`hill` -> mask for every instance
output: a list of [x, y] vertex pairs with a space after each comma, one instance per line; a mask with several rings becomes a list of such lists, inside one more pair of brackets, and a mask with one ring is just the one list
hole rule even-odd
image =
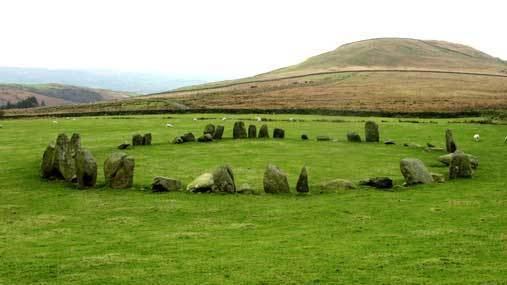
[[15, 103], [30, 97], [35, 97], [39, 103], [43, 102], [47, 106], [61, 105], [81, 103], [91, 103], [101, 101], [118, 100], [128, 98], [130, 94], [126, 92], [119, 92], [102, 89], [96, 89], [58, 84], [42, 84], [36, 85], [14, 84], [0, 84], [0, 106], [6, 105], [8, 102]]
[[[382, 38], [361, 41], [343, 45], [332, 51], [310, 58], [302, 63], [246, 78], [193, 86], [128, 100], [115, 104], [87, 106], [85, 110], [124, 112], [171, 111], [183, 109], [198, 111], [235, 111], [272, 112], [373, 113], [378, 114], [463, 113], [507, 110], [507, 66], [506, 62], [470, 47], [464, 45], [440, 41], [426, 41], [414, 39]], [[51, 113], [73, 113], [81, 110], [61, 108], [50, 110], [44, 108], [35, 110], [38, 114]]]

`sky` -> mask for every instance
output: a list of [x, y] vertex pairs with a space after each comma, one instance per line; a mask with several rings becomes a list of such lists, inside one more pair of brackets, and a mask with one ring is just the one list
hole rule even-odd
[[19, 67], [40, 67], [54, 69], [98, 69], [140, 72], [155, 72], [188, 78], [231, 79], [253, 75], [300, 62], [311, 56], [335, 49], [341, 44], [370, 38], [387, 37], [403, 37], [425, 39], [444, 40], [469, 45], [497, 57], [507, 60], [507, 31], [505, 19], [507, 1], [459, 1], [429, 0], [421, 1], [395, 0], [375, 1], [371, 0], [337, 1], [313, 0], [309, 1], [219, 0], [165, 0], [0, 0], [0, 66]]

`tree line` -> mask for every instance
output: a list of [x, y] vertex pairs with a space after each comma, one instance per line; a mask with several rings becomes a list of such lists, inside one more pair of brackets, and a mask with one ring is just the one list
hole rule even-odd
[[36, 98], [37, 97], [32, 96], [19, 101], [15, 103], [7, 102], [7, 104], [3, 106], [0, 106], [0, 109], [9, 109], [26, 108], [30, 108], [44, 106], [46, 105], [43, 99], [40, 104]]

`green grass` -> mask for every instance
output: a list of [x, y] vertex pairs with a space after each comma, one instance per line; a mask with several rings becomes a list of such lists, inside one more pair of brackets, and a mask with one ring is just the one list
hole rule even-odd
[[[56, 125], [49, 119], [0, 121], [0, 212], [0, 284], [373, 284], [507, 284], [507, 145], [502, 141], [507, 133], [507, 125], [448, 124], [447, 120], [436, 120], [436, 124], [400, 123], [396, 120], [375, 118], [380, 124], [382, 139], [395, 139], [396, 145], [346, 143], [345, 137], [347, 130], [363, 133], [363, 118], [347, 118], [289, 115], [268, 117], [277, 119], [298, 118], [305, 122], [267, 122], [271, 132], [274, 127], [285, 127], [287, 139], [281, 140], [231, 140], [233, 120], [226, 120], [225, 140], [206, 144], [169, 145], [173, 137], [189, 131], [199, 135], [207, 123], [221, 124], [222, 113], [201, 115], [149, 116], [58, 119]], [[153, 194], [148, 190], [153, 176], [161, 175], [181, 179], [184, 185], [200, 174], [225, 163], [232, 166], [238, 185], [248, 183], [261, 193], [263, 172], [267, 163], [274, 163], [287, 172], [292, 192], [302, 165], [308, 165], [311, 191], [321, 182], [337, 178], [354, 180], [379, 175], [392, 177], [399, 185], [403, 180], [398, 166], [400, 158], [413, 157], [423, 160], [434, 172], [445, 173], [447, 169], [434, 160], [439, 154], [401, 146], [405, 142], [443, 144], [445, 128], [452, 128], [460, 148], [479, 157], [481, 164], [473, 179], [399, 189], [391, 193], [365, 188], [333, 194], [289, 195], [233, 195], [177, 193]], [[99, 188], [83, 191], [63, 182], [45, 182], [38, 177], [40, 159], [45, 146], [61, 132], [80, 132], [83, 146], [92, 151], [99, 163]], [[153, 145], [127, 151], [136, 158], [135, 186], [128, 190], [114, 190], [103, 187], [102, 163], [115, 147], [137, 132], [153, 133]], [[318, 135], [328, 135], [338, 140], [334, 142], [300, 141], [302, 132], [314, 138]], [[343, 119], [347, 122], [317, 122], [316, 119]], [[193, 121], [192, 117], [216, 117], [216, 120]], [[471, 139], [478, 132], [483, 140], [478, 144]], [[227, 117], [252, 118], [256, 115], [236, 115]], [[164, 127], [167, 122], [173, 123], [175, 128]]]

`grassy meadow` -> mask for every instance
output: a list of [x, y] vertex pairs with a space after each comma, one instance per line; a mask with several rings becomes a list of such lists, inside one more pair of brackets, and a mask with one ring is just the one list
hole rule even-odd
[[[335, 284], [507, 284], [507, 144], [503, 141], [507, 133], [507, 125], [469, 124], [456, 122], [464, 119], [421, 120], [417, 123], [401, 122], [397, 119], [288, 115], [262, 115], [274, 121], [256, 122], [253, 115], [193, 114], [175, 115], [25, 119], [0, 121], [0, 266], [0, 284]], [[407, 188], [398, 186], [389, 192], [367, 188], [323, 194], [317, 194], [320, 183], [337, 178], [356, 180], [376, 176], [390, 176], [401, 186], [400, 159], [408, 157], [419, 158], [434, 172], [446, 174], [447, 168], [435, 160], [443, 152], [427, 152], [419, 148], [404, 147], [403, 143], [433, 144], [444, 147], [444, 130], [452, 129], [459, 148], [480, 158], [480, 165], [473, 178]], [[77, 190], [74, 185], [59, 181], [44, 181], [39, 178], [39, 166], [45, 146], [63, 132], [80, 132], [82, 146], [92, 151], [99, 165], [97, 189]], [[180, 179], [185, 185], [199, 175], [228, 163], [234, 171], [237, 186], [246, 183], [256, 189], [257, 195], [194, 194], [181, 192], [153, 194], [149, 188], [154, 175]], [[125, 150], [136, 159], [134, 188], [125, 190], [114, 190], [104, 187], [103, 161], [121, 142], [130, 141], [132, 134], [152, 132], [154, 145]], [[310, 195], [270, 195], [262, 193], [263, 173], [268, 162], [277, 165], [288, 174], [292, 193], [303, 164], [309, 168]], [[283, 127], [286, 132], [285, 140], [231, 140], [233, 122], [239, 118], [251, 119], [244, 124], [268, 124], [271, 136], [274, 127]], [[172, 138], [190, 131], [199, 136], [207, 123], [225, 124], [224, 140], [208, 143], [170, 144]], [[397, 145], [346, 143], [346, 131], [358, 131], [364, 139], [364, 122], [369, 118], [380, 123], [381, 139], [394, 139]], [[316, 142], [316, 135], [328, 135], [337, 141]], [[478, 132], [483, 140], [477, 143], [471, 137]], [[310, 141], [301, 141], [300, 135], [309, 134]], [[303, 121], [288, 121], [290, 117]]]

